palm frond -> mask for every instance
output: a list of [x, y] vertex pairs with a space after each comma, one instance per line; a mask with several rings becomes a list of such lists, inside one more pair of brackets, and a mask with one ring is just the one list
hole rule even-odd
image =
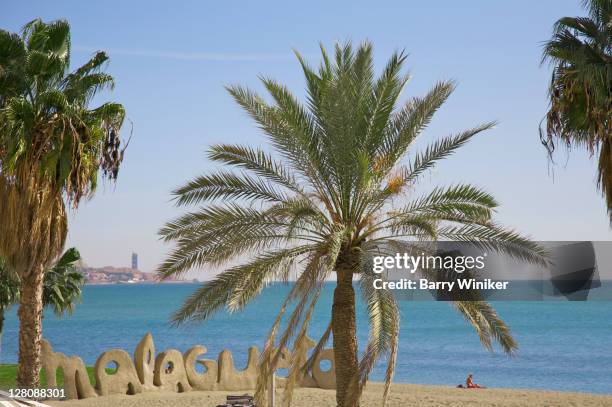
[[428, 94], [422, 98], [411, 98], [402, 109], [394, 115], [387, 127], [385, 136], [377, 152], [381, 163], [381, 168], [385, 173], [389, 171], [405, 153], [409, 146], [429, 123], [435, 113], [447, 99], [455, 88], [454, 82], [441, 82], [436, 84]]
[[258, 95], [248, 89], [238, 86], [228, 86], [227, 90], [240, 106], [242, 106], [257, 123], [264, 132], [269, 136], [270, 140], [280, 154], [292, 162], [295, 167], [305, 175], [309, 179], [317, 176], [307, 158], [309, 155], [303, 146], [295, 136], [293, 130], [279, 115], [278, 110], [268, 104]]
[[507, 254], [517, 259], [531, 264], [535, 264], [543, 266], [548, 266], [550, 261], [550, 254], [545, 248], [514, 231], [505, 229], [492, 223], [488, 225], [477, 225], [445, 226], [438, 229], [438, 234], [439, 238], [445, 238], [451, 240], [469, 242], [483, 249]]
[[[281, 356], [288, 343], [293, 336], [302, 318], [305, 309], [309, 309], [315, 305], [319, 295], [322, 282], [318, 277], [321, 275], [323, 253], [320, 251], [315, 251], [310, 254], [305, 270], [298, 279], [293, 288], [287, 297], [265, 343], [264, 348], [260, 357], [261, 361], [258, 368], [258, 379], [255, 397], [258, 404], [265, 403], [269, 380], [276, 367]], [[277, 333], [289, 303], [295, 299], [299, 300], [295, 306], [287, 322], [284, 330], [277, 344], [275, 344]], [[311, 306], [306, 307], [310, 299]]]
[[244, 175], [239, 175], [229, 172], [219, 172], [217, 173], [198, 177], [192, 180], [185, 185], [173, 191], [177, 205], [182, 206], [196, 204], [200, 204], [209, 200], [215, 200], [220, 198], [227, 199], [241, 199], [257, 201], [284, 202], [288, 197], [272, 185], [264, 180]]
[[464, 145], [473, 137], [478, 134], [495, 126], [496, 122], [489, 122], [466, 131], [462, 132], [455, 136], [444, 138], [428, 146], [425, 151], [417, 156], [407, 169], [403, 170], [403, 181], [407, 184], [415, 181], [419, 175], [432, 168], [439, 161], [451, 155], [459, 148]]
[[417, 217], [439, 221], [447, 221], [464, 223], [487, 224], [491, 219], [494, 210], [498, 205], [494, 197], [482, 189], [466, 184], [460, 184], [444, 188], [438, 187], [425, 196], [411, 202], [396, 212], [390, 213], [388, 219], [391, 225], [401, 226], [403, 218], [411, 219]]
[[173, 314], [172, 321], [176, 324], [181, 324], [190, 321], [203, 321], [209, 318], [224, 307], [231, 311], [236, 311], [241, 309], [246, 305], [269, 283], [278, 277], [285, 278], [296, 258], [310, 251], [312, 247], [302, 246], [264, 254], [248, 263], [230, 268], [219, 275], [214, 279], [203, 284], [203, 286], [190, 295], [181, 308]]
[[[196, 215], [196, 217], [204, 216], [208, 220], [196, 225], [186, 225], [193, 215], [187, 215], [173, 224], [168, 224], [162, 232], [177, 242], [177, 246], [168, 257], [158, 268], [158, 276], [163, 279], [172, 276], [179, 276], [195, 267], [211, 266], [220, 265], [244, 253], [270, 248], [275, 244], [286, 242], [293, 237], [282, 232], [286, 224], [271, 218], [264, 213], [251, 209], [235, 206], [231, 207], [215, 207]], [[212, 213], [211, 217], [206, 217], [208, 213]], [[180, 224], [186, 223], [184, 229]]]
[[512, 336], [509, 328], [501, 318], [497, 314], [490, 304], [483, 301], [454, 301], [453, 305], [465, 318], [475, 330], [478, 335], [481, 342], [486, 349], [493, 350], [493, 339], [499, 344], [505, 353], [512, 354], [518, 349], [518, 345]]
[[210, 148], [208, 156], [211, 160], [237, 166], [252, 171], [257, 175], [283, 186], [301, 195], [305, 194], [299, 184], [289, 169], [281, 163], [273, 159], [270, 155], [259, 149], [252, 148], [234, 145], [215, 145]]
[[401, 68], [406, 58], [405, 54], [402, 52], [393, 54], [379, 79], [375, 83], [372, 90], [371, 100], [369, 103], [369, 110], [367, 114], [369, 121], [366, 131], [366, 148], [373, 159], [385, 134], [384, 130], [388, 123], [395, 108], [398, 99], [402, 90], [410, 78], [409, 74], [401, 75]]

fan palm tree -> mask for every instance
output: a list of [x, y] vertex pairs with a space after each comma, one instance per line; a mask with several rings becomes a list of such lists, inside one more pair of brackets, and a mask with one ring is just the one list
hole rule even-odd
[[[60, 317], [67, 313], [72, 314], [76, 302], [80, 300], [82, 287], [85, 282], [84, 275], [77, 270], [77, 263], [81, 258], [80, 254], [76, 248], [70, 248], [63, 254], [55, 265], [51, 269], [47, 270], [44, 277], [43, 300], [43, 306], [50, 306], [58, 317]], [[11, 272], [5, 267], [4, 263], [0, 258], [0, 343], [1, 345], [4, 323], [4, 313], [6, 309], [17, 302], [19, 298], [20, 283], [19, 278], [15, 273]]]
[[43, 305], [51, 307], [56, 315], [60, 317], [67, 313], [69, 315], [73, 313], [75, 304], [80, 300], [85, 279], [84, 275], [77, 270], [77, 265], [81, 258], [79, 251], [75, 248], [70, 248], [64, 253], [53, 267], [45, 273], [44, 279], [43, 296]]
[[[326, 280], [336, 278], [330, 323], [309, 360], [293, 358], [284, 400], [290, 402], [293, 386], [332, 336], [337, 380], [337, 406], [355, 406], [374, 363], [385, 355], [388, 361], [384, 401], [388, 395], [396, 358], [400, 317], [395, 299], [388, 291], [373, 289], [372, 281], [377, 277], [367, 265], [373, 257], [402, 245], [401, 239], [444, 239], [473, 241], [484, 247], [506, 251], [524, 260], [544, 262], [544, 252], [535, 244], [516, 233], [497, 226], [491, 219], [497, 203], [490, 194], [476, 187], [462, 184], [437, 188], [423, 197], [412, 196], [413, 186], [425, 172], [481, 132], [493, 127], [489, 122], [433, 143], [407, 163], [404, 159], [410, 147], [454, 89], [453, 82], [438, 82], [425, 97], [414, 97], [398, 108], [400, 94], [409, 77], [401, 72], [406, 55], [394, 53], [377, 79], [373, 73], [372, 46], [366, 42], [354, 50], [350, 43], [336, 46], [332, 59], [322, 46], [322, 63], [318, 70], [311, 68], [297, 52], [307, 84], [307, 103], [303, 105], [281, 84], [271, 79], [261, 78], [272, 102], [239, 85], [226, 88], [266, 135], [275, 152], [237, 145], [214, 145], [207, 156], [213, 161], [241, 171], [221, 171], [200, 176], [174, 191], [177, 205], [201, 204], [200, 208], [167, 223], [160, 231], [161, 238], [177, 245], [158, 269], [160, 278], [179, 275], [193, 268], [229, 266], [193, 293], [173, 316], [174, 323], [206, 320], [219, 310], [239, 311], [272, 282], [297, 277], [272, 327], [262, 353], [257, 395], [260, 402], [265, 400], [267, 382], [281, 354], [278, 350], [293, 342], [294, 350], [304, 345], [309, 322]], [[508, 354], [517, 347], [506, 326], [487, 302], [456, 302], [456, 307], [475, 327], [483, 344], [489, 349], [495, 339]], [[354, 284], [358, 281], [367, 306], [369, 321], [369, 342], [359, 361], [356, 336], [356, 302]]]
[[14, 273], [8, 271], [5, 266], [4, 261], [0, 257], [0, 352], [1, 350], [1, 345], [4, 329], [5, 315], [5, 311], [19, 299], [19, 280]]
[[104, 52], [98, 52], [82, 66], [69, 72], [70, 54], [70, 28], [68, 22], [61, 20], [45, 23], [39, 19], [26, 24], [20, 35], [0, 30], [0, 220], [0, 253], [9, 268], [19, 276], [21, 283], [20, 305], [18, 313], [20, 322], [17, 382], [20, 387], [31, 388], [39, 385], [41, 326], [43, 303], [43, 274], [62, 252], [67, 231], [66, 208], [76, 209], [83, 199], [91, 196], [95, 190], [99, 171], [108, 178], [115, 180], [123, 156], [118, 133], [124, 119], [124, 108], [119, 104], [110, 102], [90, 109], [91, 100], [100, 90], [113, 87], [113, 78], [101, 70], [108, 58]]
[[586, 147], [592, 156], [598, 151], [598, 186], [605, 198], [608, 208], [608, 214], [612, 223], [612, 0], [584, 0], [584, 4], [588, 10], [589, 17], [563, 17], [556, 22], [552, 38], [545, 45], [543, 53], [543, 62], [549, 62], [554, 66], [549, 91], [550, 108], [545, 118], [546, 124], [545, 129], [540, 131], [542, 142], [547, 148], [552, 159], [556, 139], [568, 147]]

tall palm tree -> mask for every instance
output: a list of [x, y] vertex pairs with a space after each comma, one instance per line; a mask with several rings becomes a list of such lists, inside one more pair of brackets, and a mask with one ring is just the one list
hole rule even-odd
[[586, 147], [592, 156], [598, 151], [598, 186], [605, 198], [608, 208], [608, 214], [612, 223], [612, 0], [584, 0], [583, 3], [588, 11], [589, 17], [563, 17], [556, 22], [552, 38], [545, 45], [543, 53], [543, 62], [549, 62], [554, 66], [549, 91], [550, 108], [545, 119], [546, 123], [545, 130], [540, 131], [542, 142], [547, 148], [552, 159], [556, 139], [568, 147]]
[[34, 20], [26, 25], [20, 34], [0, 30], [0, 220], [0, 253], [9, 268], [21, 278], [20, 306], [18, 313], [20, 322], [17, 382], [20, 387], [37, 387], [39, 383], [41, 326], [43, 303], [43, 277], [45, 272], [62, 251], [67, 231], [66, 207], [76, 209], [83, 198], [91, 196], [96, 188], [98, 172], [111, 179], [116, 179], [123, 152], [117, 135], [124, 119], [123, 105], [109, 102], [90, 109], [91, 100], [100, 90], [114, 87], [113, 78], [101, 70], [108, 58], [104, 52], [98, 52], [80, 68], [70, 72], [70, 28], [68, 22], [62, 20], [46, 23], [40, 20]]
[[[44, 277], [43, 300], [43, 306], [50, 306], [58, 317], [68, 314], [72, 314], [75, 303], [81, 299], [82, 287], [85, 282], [85, 277], [77, 269], [77, 263], [81, 258], [80, 254], [76, 248], [70, 248], [65, 252], [51, 269], [47, 270]], [[0, 257], [0, 345], [2, 340], [4, 322], [6, 309], [17, 302], [19, 298], [20, 281], [17, 275], [6, 268], [3, 260]]]
[[[227, 90], [263, 130], [275, 152], [235, 145], [214, 145], [208, 155], [212, 161], [233, 167], [241, 172], [223, 171], [200, 176], [174, 191], [177, 205], [203, 205], [166, 224], [160, 231], [161, 238], [177, 245], [157, 270], [161, 278], [179, 275], [193, 268], [230, 266], [193, 293], [173, 316], [174, 322], [203, 321], [224, 307], [232, 312], [242, 309], [271, 282], [297, 277], [272, 327], [262, 353], [257, 398], [264, 401], [266, 383], [282, 352], [274, 352], [292, 342], [295, 350], [304, 345], [309, 322], [326, 280], [336, 278], [330, 324], [309, 361], [294, 357], [284, 400], [289, 403], [295, 382], [331, 336], [335, 356], [338, 406], [355, 406], [374, 363], [382, 356], [389, 357], [384, 397], [386, 401], [397, 355], [399, 316], [397, 303], [388, 291], [372, 289], [375, 276], [367, 265], [371, 258], [401, 245], [400, 239], [444, 239], [473, 241], [484, 247], [503, 250], [525, 260], [543, 262], [543, 250], [528, 240], [491, 222], [496, 203], [493, 197], [479, 188], [462, 184], [436, 189], [422, 197], [412, 196], [413, 187], [422, 175], [477, 134], [494, 126], [488, 123], [435, 142], [405, 163], [406, 152], [454, 89], [453, 82], [438, 82], [425, 97], [414, 97], [398, 108], [400, 94], [409, 77], [401, 73], [405, 54], [394, 53], [377, 79], [373, 73], [372, 46], [367, 42], [354, 49], [349, 43], [337, 46], [331, 59], [322, 46], [322, 65], [315, 71], [297, 54], [307, 83], [307, 103], [303, 105], [282, 85], [271, 79], [261, 78], [272, 102], [241, 86], [230, 86]], [[494, 339], [509, 353], [517, 347], [506, 325], [486, 302], [456, 302], [457, 309], [474, 325], [484, 345], [490, 348]], [[370, 327], [369, 340], [362, 359], [358, 360], [354, 282], [358, 281], [367, 306]]]

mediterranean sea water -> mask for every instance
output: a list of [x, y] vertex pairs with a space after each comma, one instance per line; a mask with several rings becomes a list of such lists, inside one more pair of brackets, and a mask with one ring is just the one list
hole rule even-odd
[[[463, 382], [468, 373], [473, 373], [476, 382], [489, 387], [529, 388], [600, 393], [612, 393], [612, 301], [519, 301], [495, 302], [494, 306], [511, 328], [520, 346], [517, 356], [508, 357], [500, 352], [490, 353], [482, 347], [476, 334], [462, 317], [453, 310], [450, 303], [427, 301], [400, 301], [402, 315], [399, 353], [395, 382], [448, 385], [454, 386]], [[220, 351], [227, 348], [232, 351], [237, 369], [245, 367], [248, 347], [254, 345], [261, 347], [289, 287], [280, 284], [269, 287], [241, 313], [231, 314], [221, 313], [205, 323], [176, 328], [169, 324], [169, 316], [200, 284], [84, 286], [82, 302], [77, 305], [73, 315], [58, 319], [51, 310], [46, 310], [44, 318], [44, 337], [50, 341], [55, 351], [81, 356], [87, 365], [93, 365], [101, 352], [114, 348], [124, 349], [131, 354], [145, 332], [152, 332], [158, 353], [171, 347], [184, 351], [196, 344], [206, 345], [209, 352], [205, 357], [214, 359]], [[17, 359], [17, 319], [14, 308], [8, 312], [0, 357], [1, 363], [15, 363]], [[325, 288], [308, 332], [312, 338], [318, 338], [329, 322], [333, 285], [329, 284]], [[367, 319], [361, 301], [358, 305], [360, 335], [359, 340], [362, 349], [367, 341]], [[372, 379], [383, 380], [385, 367], [380, 363], [373, 372]]]

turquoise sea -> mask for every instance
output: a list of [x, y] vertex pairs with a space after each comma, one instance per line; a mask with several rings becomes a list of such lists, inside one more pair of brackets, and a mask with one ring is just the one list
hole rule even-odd
[[[452, 385], [463, 382], [467, 373], [473, 373], [477, 382], [490, 387], [512, 387], [604, 393], [612, 393], [612, 301], [569, 302], [565, 301], [534, 301], [494, 302], [495, 307], [510, 326], [520, 345], [518, 355], [510, 358], [498, 352], [492, 354], [483, 349], [477, 337], [461, 316], [456, 313], [448, 303], [428, 301], [401, 301], [402, 318], [400, 348], [395, 380], [399, 382]], [[174, 328], [168, 322], [169, 316], [199, 284], [167, 284], [162, 285], [124, 285], [88, 286], [84, 288], [83, 299], [72, 316], [59, 319], [49, 310], [44, 313], [44, 334], [56, 351], [81, 356], [88, 365], [93, 365], [101, 352], [113, 348], [123, 348], [131, 354], [145, 332], [152, 332], [158, 352], [168, 348], [175, 348], [183, 351], [196, 344], [205, 345], [209, 351], [207, 358], [214, 358], [225, 348], [232, 350], [237, 368], [245, 366], [248, 346], [261, 345], [289, 287], [281, 284], [271, 286], [243, 312], [230, 315], [223, 313], [203, 324]], [[0, 358], [3, 363], [15, 363], [17, 359], [17, 321], [14, 308], [8, 313]], [[329, 320], [333, 285], [327, 285], [308, 333], [315, 338], [323, 332]], [[359, 304], [360, 345], [367, 341], [367, 323], [362, 304]], [[371, 378], [381, 380], [384, 374], [384, 365], [379, 365]]]

